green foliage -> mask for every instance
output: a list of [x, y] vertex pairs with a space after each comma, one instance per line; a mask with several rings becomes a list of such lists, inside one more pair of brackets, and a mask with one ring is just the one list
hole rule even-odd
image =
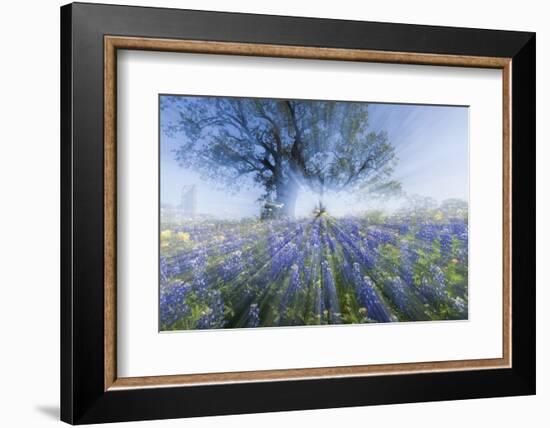
[[413, 275], [415, 286], [421, 286], [423, 278], [427, 278], [431, 281], [433, 280], [432, 275], [430, 271], [430, 267], [439, 263], [441, 255], [440, 252], [440, 246], [438, 242], [434, 242], [432, 245], [431, 251], [427, 251], [420, 249], [417, 251], [418, 259], [414, 267], [414, 275]]
[[365, 218], [369, 223], [374, 225], [383, 224], [386, 218], [386, 214], [383, 211], [379, 210], [371, 210], [373, 211], [369, 211], [365, 214]]

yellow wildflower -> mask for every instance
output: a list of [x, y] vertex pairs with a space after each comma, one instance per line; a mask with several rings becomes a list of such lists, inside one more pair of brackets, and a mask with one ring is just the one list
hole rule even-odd
[[185, 232], [178, 232], [177, 234], [177, 238], [182, 241], [186, 242], [190, 240], [190, 236], [189, 233]]
[[172, 231], [169, 229], [164, 229], [160, 234], [161, 241], [169, 240], [172, 236]]

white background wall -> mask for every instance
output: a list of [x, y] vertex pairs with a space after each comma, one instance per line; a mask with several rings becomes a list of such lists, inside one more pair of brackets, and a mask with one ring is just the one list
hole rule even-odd
[[[64, 3], [57, 0], [27, 1], [3, 2], [0, 15], [1, 49], [0, 78], [0, 308], [0, 424], [7, 427], [39, 427], [58, 425], [59, 387], [59, 75], [59, 6]], [[546, 242], [550, 238], [548, 224], [543, 220], [549, 217], [549, 193], [544, 187], [550, 178], [550, 164], [548, 116], [549, 75], [550, 30], [545, 2], [532, 0], [515, 1], [497, 0], [492, 1], [466, 0], [456, 2], [395, 0], [362, 2], [356, 0], [314, 1], [279, 0], [268, 2], [237, 0], [187, 0], [125, 1], [129, 4], [288, 15], [533, 31], [537, 31], [537, 131], [538, 183], [537, 196], [538, 332], [538, 396], [355, 408], [148, 422], [140, 426], [178, 427], [270, 427], [291, 426], [342, 427], [347, 426], [470, 427], [488, 424], [499, 428], [525, 426], [547, 426], [550, 419], [544, 405], [550, 405], [549, 330], [550, 319], [544, 303], [550, 296], [547, 287], [550, 277], [544, 267], [550, 256]]]

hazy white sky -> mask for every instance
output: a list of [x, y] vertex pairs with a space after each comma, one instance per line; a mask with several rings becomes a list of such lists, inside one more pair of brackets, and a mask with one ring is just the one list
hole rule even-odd
[[[393, 178], [401, 182], [403, 190], [410, 194], [417, 194], [431, 197], [439, 201], [449, 198], [457, 198], [468, 200], [468, 107], [460, 107], [390, 104], [369, 104], [369, 117], [370, 127], [375, 131], [385, 130], [388, 134], [388, 140], [395, 148], [398, 161]], [[197, 185], [197, 211], [201, 213], [230, 218], [257, 216], [260, 210], [257, 200], [263, 192], [261, 188], [252, 188], [233, 194], [222, 188], [216, 183], [203, 180], [197, 172], [180, 167], [175, 159], [174, 151], [178, 146], [178, 138], [171, 138], [161, 133], [160, 154], [161, 203], [179, 204], [183, 185], [193, 184]], [[356, 197], [343, 193], [326, 195], [325, 202], [332, 214], [343, 214], [349, 211], [375, 207], [380, 202], [366, 201], [358, 202]], [[306, 215], [311, 212], [317, 201], [317, 197], [304, 188], [299, 195], [296, 208], [296, 215]], [[162, 114], [171, 114], [163, 110]]]

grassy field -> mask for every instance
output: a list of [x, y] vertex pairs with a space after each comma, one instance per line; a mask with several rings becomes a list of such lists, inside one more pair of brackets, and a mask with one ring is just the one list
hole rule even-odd
[[433, 210], [420, 214], [383, 215], [379, 213], [366, 213], [361, 216], [337, 218], [324, 213], [301, 219], [260, 221], [256, 219], [225, 221], [205, 219], [162, 224], [160, 235], [161, 254], [160, 267], [160, 330], [209, 329], [416, 321], [468, 319], [468, 231], [467, 214]]

